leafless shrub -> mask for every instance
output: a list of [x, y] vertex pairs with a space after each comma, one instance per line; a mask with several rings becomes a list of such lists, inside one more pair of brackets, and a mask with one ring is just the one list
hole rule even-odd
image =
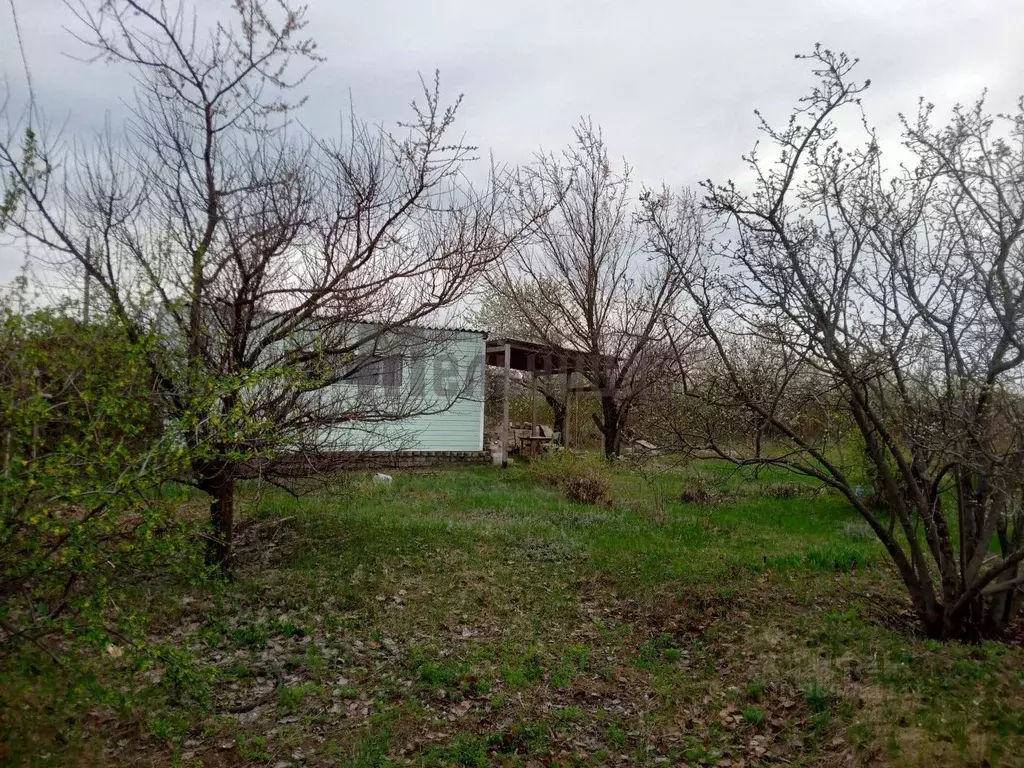
[[612, 485], [608, 467], [593, 455], [564, 451], [549, 455], [530, 464], [529, 473], [539, 480], [555, 487], [570, 500], [586, 504], [612, 506]]
[[680, 500], [684, 503], [704, 506], [709, 505], [719, 499], [720, 494], [710, 487], [703, 485], [694, 485], [683, 490], [680, 495]]
[[606, 474], [596, 467], [588, 467], [573, 471], [559, 479], [558, 483], [559, 487], [566, 497], [575, 502], [593, 505], [601, 504], [606, 505], [611, 505], [611, 483]]
[[795, 483], [774, 483], [772, 484], [766, 484], [758, 487], [758, 491], [759, 495], [776, 499], [790, 499], [802, 496], [810, 495], [815, 489]]

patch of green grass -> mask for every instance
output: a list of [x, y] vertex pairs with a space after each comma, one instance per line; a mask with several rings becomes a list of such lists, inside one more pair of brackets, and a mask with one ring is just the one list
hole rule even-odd
[[604, 736], [607, 743], [618, 749], [625, 745], [627, 741], [627, 733], [622, 723], [617, 721], [609, 724], [605, 729]]
[[590, 656], [590, 648], [580, 645], [574, 645], [564, 651], [559, 662], [550, 673], [550, 683], [557, 688], [567, 688], [575, 678], [587, 670]]
[[815, 714], [820, 714], [826, 712], [830, 705], [831, 697], [824, 687], [819, 682], [812, 682], [805, 687], [803, 691], [804, 698], [807, 703]]
[[643, 644], [638, 651], [637, 665], [643, 669], [649, 669], [659, 663], [665, 662], [674, 663], [679, 661], [682, 657], [681, 650], [675, 647], [675, 640], [671, 634], [662, 633]]
[[808, 550], [806, 554], [806, 561], [809, 567], [820, 570], [834, 570], [844, 572], [848, 572], [854, 569], [865, 565], [865, 557], [861, 551], [851, 546], [832, 545], [824, 548], [813, 548]]
[[230, 631], [230, 640], [234, 645], [248, 648], [261, 649], [265, 648], [269, 640], [270, 635], [269, 630], [266, 624], [261, 622], [254, 624], [248, 625], [236, 628]]
[[715, 765], [721, 757], [721, 752], [707, 747], [703, 744], [697, 743], [685, 747], [682, 752], [683, 757], [687, 760], [702, 765]]
[[216, 669], [204, 663], [188, 650], [167, 643], [151, 646], [149, 652], [156, 663], [162, 666], [163, 670], [159, 685], [179, 702], [192, 702], [202, 708], [208, 707], [211, 698], [213, 686], [216, 676]]
[[742, 711], [742, 715], [744, 720], [754, 726], [759, 726], [763, 724], [765, 720], [765, 714], [763, 710], [755, 706], [747, 706]]
[[294, 713], [299, 711], [304, 700], [310, 695], [322, 691], [322, 687], [318, 685], [310, 683], [297, 684], [299, 685], [283, 686], [279, 689], [277, 698], [278, 706], [285, 711]]
[[[238, 503], [240, 526], [254, 521], [275, 538], [269, 567], [262, 542], [243, 536], [235, 579], [194, 586], [148, 582], [135, 597], [140, 621], [169, 650], [137, 665], [99, 653], [82, 669], [77, 689], [60, 688], [43, 655], [25, 650], [0, 666], [0, 731], [12, 735], [14, 757], [49, 751], [51, 765], [96, 765], [107, 754], [122, 762], [174, 763], [190, 739], [237, 746], [229, 761], [253, 763], [290, 759], [291, 749], [304, 748], [310, 764], [329, 756], [340, 766], [386, 766], [396, 762], [421, 766], [636, 763], [711, 765], [746, 752], [753, 730], [772, 730], [772, 752], [782, 764], [837, 764], [851, 752], [864, 761], [920, 754], [934, 765], [1004, 764], [1024, 746], [1024, 653], [1002, 643], [967, 646], [930, 642], [888, 625], [876, 605], [900, 606], [901, 588], [886, 568], [875, 567], [885, 555], [842, 498], [774, 470], [758, 474], [697, 462], [643, 479], [619, 465], [610, 467], [613, 507], [573, 503], [517, 465], [505, 472], [488, 467], [402, 473], [386, 489], [358, 476], [340, 488], [311, 490], [297, 499], [271, 488]], [[271, 669], [284, 669], [288, 682], [245, 723], [223, 716], [226, 707], [264, 695]], [[113, 749], [139, 711], [145, 712], [145, 741]], [[700, 481], [719, 494], [710, 504], [683, 504], [680, 494]]]
[[265, 736], [257, 735], [239, 734], [236, 740], [236, 748], [238, 755], [242, 760], [266, 762], [272, 759], [271, 755], [267, 750], [267, 740]]
[[458, 689], [465, 674], [465, 665], [448, 662], [442, 662], [424, 661], [416, 667], [420, 680], [429, 686], [437, 688]]
[[460, 691], [466, 694], [475, 695], [486, 693], [490, 688], [489, 682], [473, 672], [469, 663], [464, 660], [445, 658], [435, 658], [427, 651], [421, 648], [414, 648], [410, 657], [409, 667], [416, 675], [419, 683], [431, 689], [440, 689], [450, 692]]
[[580, 723], [588, 720], [589, 716], [584, 710], [576, 706], [568, 706], [555, 711], [555, 716], [556, 720], [562, 723]]
[[346, 768], [381, 768], [394, 764], [386, 758], [390, 747], [391, 734], [388, 729], [373, 730], [359, 739], [353, 748], [338, 764]]
[[231, 678], [237, 680], [246, 680], [252, 678], [255, 674], [252, 668], [246, 664], [242, 663], [235, 663], [222, 666], [219, 671], [220, 675], [227, 678]]
[[455, 736], [450, 752], [451, 760], [456, 764], [462, 766], [471, 766], [477, 768], [482, 768], [490, 764], [485, 743], [479, 736], [469, 733], [460, 733]]
[[505, 659], [500, 668], [500, 674], [505, 684], [511, 688], [519, 688], [538, 683], [542, 678], [544, 672], [539, 653], [535, 648], [521, 654], [509, 654]]
[[[241, 625], [225, 631], [229, 641], [232, 645], [245, 648], [264, 649], [267, 645], [271, 637], [291, 638], [296, 637], [302, 637], [305, 633], [304, 628], [293, 620], [289, 619], [272, 618]], [[214, 626], [224, 627], [223, 622], [218, 622]]]
[[151, 717], [148, 722], [149, 731], [154, 737], [169, 744], [177, 744], [184, 740], [189, 728], [189, 719], [183, 711], [170, 714], [164, 714]]
[[542, 724], [529, 722], [519, 719], [507, 729], [491, 735], [487, 741], [488, 748], [502, 754], [515, 754], [526, 755], [543, 753], [546, 749], [548, 743], [547, 730]]

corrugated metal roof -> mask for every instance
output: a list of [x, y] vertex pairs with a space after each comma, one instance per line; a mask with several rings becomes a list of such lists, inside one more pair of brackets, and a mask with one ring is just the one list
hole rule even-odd
[[[352, 324], [372, 325], [379, 326], [385, 325], [394, 328], [411, 328], [436, 331], [445, 331], [476, 334], [487, 337], [490, 332], [482, 329], [446, 326], [424, 325], [413, 323], [406, 323], [391, 325], [387, 323], [368, 319], [362, 319], [350, 317], [338, 318], [327, 315], [313, 313], [308, 320], [325, 320], [340, 319], [344, 322]], [[258, 310], [256, 314], [261, 315], [283, 315], [292, 310]], [[181, 305], [187, 308], [188, 303]]]
[[436, 331], [446, 331], [464, 333], [478, 334], [487, 337], [489, 332], [482, 329], [478, 329], [461, 327], [443, 326], [438, 326], [414, 324], [402, 324], [394, 327], [399, 328], [411, 328]]

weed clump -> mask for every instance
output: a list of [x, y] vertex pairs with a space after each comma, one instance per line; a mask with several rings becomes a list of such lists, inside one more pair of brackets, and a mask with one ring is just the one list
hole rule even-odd
[[721, 502], [725, 494], [715, 487], [711, 478], [703, 474], [699, 474], [690, 478], [688, 486], [680, 493], [680, 501], [685, 504], [701, 506], [709, 506]]
[[687, 478], [687, 486], [680, 492], [679, 501], [683, 503], [698, 506], [713, 506], [727, 503], [735, 498], [735, 494], [730, 492], [717, 483], [715, 477], [703, 472], [699, 472]]
[[530, 472], [540, 480], [556, 487], [570, 501], [591, 505], [612, 506], [611, 481], [608, 470], [600, 458], [563, 451], [548, 456], [531, 464]]
[[792, 499], [812, 492], [816, 489], [800, 485], [796, 483], [775, 483], [773, 484], [764, 484], [759, 489], [760, 494], [768, 498], [781, 499]]
[[561, 479], [559, 486], [566, 497], [575, 502], [593, 505], [602, 504], [610, 504], [611, 485], [607, 476], [595, 468], [589, 468], [577, 474], [571, 474]]
[[714, 490], [703, 485], [697, 485], [684, 489], [680, 495], [680, 499], [683, 503], [704, 506], [714, 503], [718, 498], [718, 493]]

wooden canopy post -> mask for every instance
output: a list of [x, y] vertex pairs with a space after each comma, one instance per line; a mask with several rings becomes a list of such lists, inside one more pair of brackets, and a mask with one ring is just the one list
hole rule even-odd
[[537, 374], [535, 371], [532, 376], [531, 401], [532, 411], [531, 432], [531, 436], [538, 436], [538, 413], [537, 390]]
[[507, 343], [504, 346], [504, 372], [503, 405], [502, 448], [502, 467], [507, 469], [508, 463], [509, 419], [510, 368], [511, 366], [511, 345]]

